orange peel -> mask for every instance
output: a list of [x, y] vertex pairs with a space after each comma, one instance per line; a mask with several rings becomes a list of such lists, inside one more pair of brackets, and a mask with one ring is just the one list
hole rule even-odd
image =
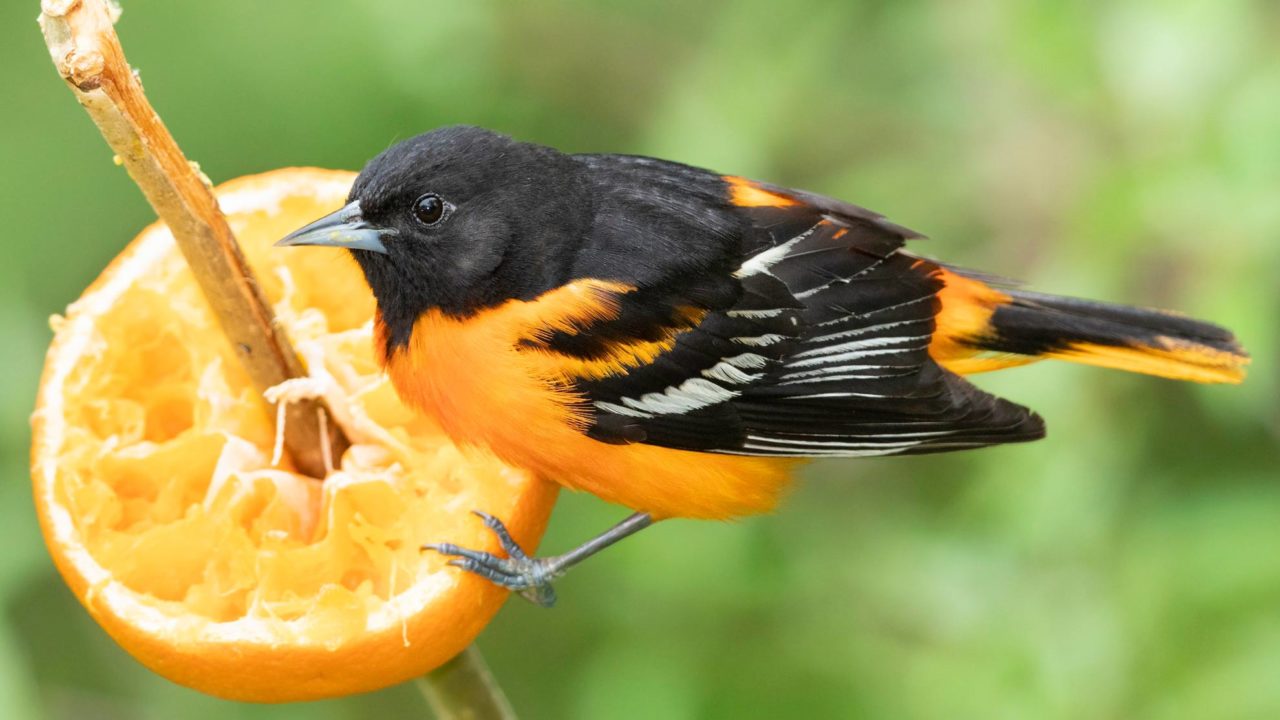
[[377, 689], [426, 673], [466, 647], [495, 614], [508, 594], [484, 580], [448, 567], [439, 555], [419, 552], [422, 543], [442, 540], [497, 552], [495, 539], [469, 511], [480, 508], [502, 518], [518, 541], [532, 551], [545, 528], [556, 494], [554, 486], [479, 451], [457, 447], [429, 420], [404, 407], [372, 356], [373, 301], [356, 265], [341, 251], [284, 252], [270, 248], [274, 239], [342, 205], [354, 174], [300, 167], [241, 178], [217, 187], [217, 195], [283, 326], [308, 366], [309, 377], [278, 387], [273, 398], [322, 395], [353, 443], [323, 483], [300, 475], [277, 453], [275, 414], [251, 386], [163, 224], [146, 228], [55, 324], [33, 419], [32, 473], [38, 515], [50, 553], [65, 580], [95, 620], [124, 648], [150, 669], [178, 683], [225, 698], [271, 702], [323, 698]]

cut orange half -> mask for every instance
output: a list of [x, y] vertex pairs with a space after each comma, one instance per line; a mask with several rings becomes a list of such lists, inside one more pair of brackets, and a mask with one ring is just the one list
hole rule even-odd
[[372, 298], [354, 262], [341, 250], [284, 251], [271, 248], [272, 241], [342, 205], [354, 174], [314, 169], [287, 169], [231, 181], [216, 192], [282, 323], [308, 367], [310, 377], [282, 389], [285, 395], [322, 395], [353, 443], [324, 482], [297, 475], [277, 456], [275, 414], [253, 387], [215, 321], [165, 226], [149, 226], [55, 323], [34, 417], [33, 478], [38, 513], [48, 548], [65, 580], [98, 623], [140, 662], [175, 682], [226, 698], [259, 701], [315, 699], [377, 689], [423, 674], [452, 657], [475, 639], [508, 594], [479, 578], [447, 566], [440, 554], [419, 552], [422, 543], [444, 541], [496, 551], [494, 536], [468, 511], [478, 508], [502, 518], [519, 542], [532, 551], [544, 529], [555, 498], [555, 487], [479, 452], [456, 448], [432, 423], [403, 406], [372, 355]]

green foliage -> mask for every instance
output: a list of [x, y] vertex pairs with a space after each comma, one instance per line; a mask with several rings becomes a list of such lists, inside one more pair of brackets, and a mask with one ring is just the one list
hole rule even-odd
[[[1115, 0], [1110, 2], [761, 0], [692, 3], [663, 0], [500, 2], [171, 2], [131, 0], [120, 31], [150, 94], [183, 146], [215, 180], [291, 164], [356, 168], [392, 141], [444, 123], [478, 123], [569, 150], [650, 153], [850, 198], [934, 237], [920, 251], [1056, 292], [1177, 308], [1233, 326], [1257, 359], [1244, 387], [1198, 387], [1049, 364], [979, 378], [984, 386], [1038, 408], [1051, 426], [1046, 442], [950, 456], [815, 464], [778, 515], [729, 524], [670, 522], [612, 550], [560, 583], [561, 607], [548, 613], [513, 602], [480, 641], [502, 683], [526, 717], [639, 718], [1264, 718], [1280, 716], [1280, 367], [1280, 8], [1267, 0]], [[42, 551], [26, 478], [27, 422], [48, 331], [43, 319], [69, 303], [152, 214], [50, 69], [29, 1], [0, 4], [0, 60], [8, 70], [0, 142], [6, 245], [0, 269], [0, 479], [0, 716], [7, 718], [352, 718], [420, 715], [420, 698], [409, 688], [293, 708], [226, 704], [171, 685], [128, 660], [77, 607]], [[613, 522], [621, 512], [584, 497], [565, 497], [544, 547], [560, 550]]]

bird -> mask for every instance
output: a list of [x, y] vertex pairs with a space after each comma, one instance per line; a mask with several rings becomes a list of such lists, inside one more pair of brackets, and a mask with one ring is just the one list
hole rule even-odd
[[374, 351], [405, 404], [434, 418], [454, 442], [490, 452], [508, 464], [631, 509], [633, 514], [598, 536], [563, 554], [532, 558], [511, 538], [500, 518], [474, 511], [495, 535], [506, 557], [441, 542], [422, 547], [546, 607], [556, 602], [552, 581], [594, 553], [665, 518], [730, 519], [772, 510], [800, 464], [808, 460], [943, 452], [1035, 440], [1045, 436], [1044, 420], [1030, 409], [979, 389], [964, 376], [1050, 358], [1200, 383], [1240, 383], [1249, 359], [1231, 331], [1178, 313], [1037, 293], [1004, 279], [929, 259], [906, 246], [921, 235], [866, 208], [818, 194], [641, 155], [571, 154], [477, 127], [451, 125], [401, 141], [370, 160], [355, 179], [344, 207], [286, 236], [278, 246], [332, 245], [350, 250], [376, 299]]

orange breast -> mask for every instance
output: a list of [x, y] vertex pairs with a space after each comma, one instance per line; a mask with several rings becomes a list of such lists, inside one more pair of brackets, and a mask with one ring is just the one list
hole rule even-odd
[[[584, 435], [588, 422], [582, 398], [567, 384], [564, 357], [521, 341], [537, 341], [555, 330], [575, 332], [592, 322], [612, 317], [617, 313], [616, 296], [631, 288], [602, 281], [583, 279], [547, 293], [532, 301], [512, 301], [462, 320], [433, 311], [423, 315], [415, 325], [409, 344], [383, 359], [388, 372], [403, 400], [435, 418], [456, 442], [489, 449], [506, 462], [532, 470], [550, 480], [659, 517], [724, 518], [767, 511], [774, 506], [786, 484], [793, 461], [698, 453], [640, 444], [610, 445]], [[647, 360], [648, 347], [632, 358], [624, 354], [610, 360], [614, 367], [592, 370], [624, 372], [629, 364]]]

